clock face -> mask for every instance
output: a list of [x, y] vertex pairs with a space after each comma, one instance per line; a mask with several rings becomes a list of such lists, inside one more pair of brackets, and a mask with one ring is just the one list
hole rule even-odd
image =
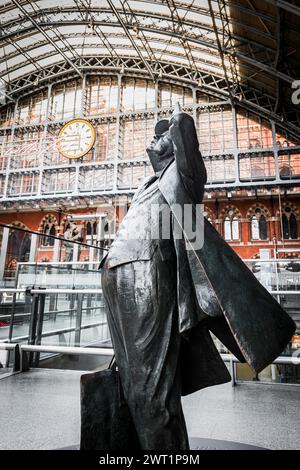
[[61, 129], [58, 135], [58, 141], [57, 145], [59, 151], [64, 157], [72, 159], [80, 158], [90, 151], [94, 144], [95, 140], [95, 131], [91, 123], [83, 119], [73, 119], [65, 124]]

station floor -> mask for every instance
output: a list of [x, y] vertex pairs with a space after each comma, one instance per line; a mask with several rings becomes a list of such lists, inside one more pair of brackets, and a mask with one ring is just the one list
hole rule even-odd
[[[188, 431], [190, 437], [216, 439], [243, 443], [270, 449], [300, 449], [300, 388], [288, 386], [273, 386], [260, 384], [238, 385], [232, 389], [231, 383], [209, 388], [183, 398], [183, 405]], [[0, 449], [59, 449], [72, 446], [78, 446], [80, 437], [80, 403], [79, 390], [80, 371], [38, 369], [0, 379]]]

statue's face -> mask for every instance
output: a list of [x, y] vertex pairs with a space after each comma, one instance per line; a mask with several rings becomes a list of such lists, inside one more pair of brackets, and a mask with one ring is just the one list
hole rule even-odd
[[155, 173], [161, 172], [174, 156], [173, 142], [172, 141], [169, 134], [169, 131], [166, 132], [159, 136], [155, 136], [151, 142], [146, 149]]

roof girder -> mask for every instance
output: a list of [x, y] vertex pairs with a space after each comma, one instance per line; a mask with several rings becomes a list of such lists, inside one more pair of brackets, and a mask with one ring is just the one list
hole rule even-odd
[[[267, 64], [273, 61], [269, 54], [272, 52], [276, 57], [276, 49], [273, 50], [253, 42], [244, 41], [248, 49], [247, 54], [232, 50], [232, 48], [223, 48], [224, 54], [234, 57], [249, 65], [265, 72], [276, 78], [278, 77], [282, 80], [289, 84], [290, 84], [298, 77], [291, 77], [284, 73]], [[149, 27], [142, 25], [143, 30], [155, 34], [160, 34], [164, 36], [171, 36], [176, 38], [181, 41], [182, 39], [182, 33], [159, 28]], [[193, 43], [202, 45], [211, 49], [218, 50], [218, 46], [213, 42], [202, 36], [202, 38], [185, 35], [185, 39], [187, 43]], [[88, 24], [88, 22], [80, 20], [78, 21], [64, 22], [60, 21], [54, 22], [41, 23], [41, 26], [46, 29], [49, 28], [69, 25]], [[98, 26], [109, 26], [113, 28], [120, 28], [120, 24], [118, 22], [112, 23], [107, 23], [107, 21], [99, 22], [95, 19], [94, 24]], [[264, 60], [258, 60], [255, 58], [257, 53], [261, 54], [264, 53]], [[132, 24], [124, 24], [127, 30], [132, 30], [133, 28]], [[25, 29], [26, 32], [32, 31], [33, 28], [30, 27]], [[208, 29], [211, 33], [215, 33], [213, 27]], [[143, 18], [147, 20], [148, 16]], [[169, 18], [170, 23], [173, 21]], [[167, 18], [160, 18], [165, 20]]]

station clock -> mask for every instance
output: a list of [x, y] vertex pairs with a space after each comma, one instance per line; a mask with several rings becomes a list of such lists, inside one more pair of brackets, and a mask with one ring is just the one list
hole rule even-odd
[[67, 158], [71, 159], [75, 159], [83, 157], [87, 153], [91, 150], [94, 144], [95, 140], [95, 130], [91, 123], [87, 120], [78, 118], [71, 120], [64, 125], [60, 130], [58, 134], [58, 138], [57, 145], [60, 154]]

